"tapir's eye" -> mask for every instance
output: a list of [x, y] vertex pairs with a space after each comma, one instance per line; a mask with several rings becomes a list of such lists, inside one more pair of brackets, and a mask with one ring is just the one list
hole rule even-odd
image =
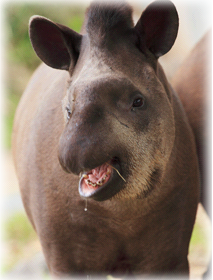
[[131, 106], [136, 107], [142, 107], [144, 104], [144, 99], [141, 97], [136, 98], [133, 102], [133, 105]]
[[71, 117], [71, 113], [72, 113], [69, 107], [67, 106], [66, 105], [67, 117], [68, 121]]

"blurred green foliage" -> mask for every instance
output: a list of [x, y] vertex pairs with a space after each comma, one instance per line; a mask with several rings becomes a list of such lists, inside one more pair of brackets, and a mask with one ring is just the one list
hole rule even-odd
[[3, 272], [7, 272], [9, 270], [21, 259], [26, 257], [26, 253], [30, 255], [31, 254], [30, 249], [32, 243], [34, 248], [35, 247], [34, 242], [37, 238], [36, 234], [28, 220], [26, 214], [22, 212], [17, 212], [8, 219], [6, 221], [4, 225], [4, 236], [3, 238], [6, 243], [7, 241], [8, 254], [5, 256], [3, 268], [2, 267]]
[[206, 228], [201, 225], [201, 222], [196, 222], [194, 226], [194, 227], [191, 238], [190, 243], [189, 252], [192, 253], [194, 252], [192, 251], [198, 250], [198, 248], [199, 246], [199, 250], [203, 252], [203, 254], [204, 254], [209, 251], [209, 246], [210, 238], [209, 233]]
[[14, 2], [10, 2], [4, 6], [5, 18], [5, 26], [4, 24], [6, 41], [4, 45], [4, 50], [6, 59], [5, 64], [6, 71], [5, 80], [5, 85], [4, 85], [6, 93], [5, 98], [6, 105], [5, 103], [4, 121], [5, 125], [4, 142], [4, 148], [10, 149], [11, 145], [11, 139], [12, 127], [15, 111], [19, 100], [33, 72], [41, 62], [39, 58], [36, 55], [31, 45], [28, 33], [28, 23], [31, 16], [36, 15], [40, 15], [67, 26], [78, 32], [80, 32], [84, 17], [84, 14], [86, 7], [81, 4], [79, 6], [71, 4], [70, 5], [61, 3], [41, 4], [35, 4], [24, 2], [21, 5]]
[[36, 237], [36, 233], [32, 230], [32, 227], [29, 222], [25, 213], [19, 212], [17, 213], [15, 213], [11, 218], [7, 220], [5, 227], [6, 232], [5, 239], [8, 241], [15, 240], [17, 241], [22, 245], [30, 241], [31, 239]]

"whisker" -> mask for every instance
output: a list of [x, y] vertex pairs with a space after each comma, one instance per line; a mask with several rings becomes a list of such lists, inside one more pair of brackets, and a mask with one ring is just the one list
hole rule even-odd
[[112, 167], [118, 174], [123, 180], [125, 183], [126, 181], [124, 178], [117, 169], [110, 164], [108, 162], [108, 165]]

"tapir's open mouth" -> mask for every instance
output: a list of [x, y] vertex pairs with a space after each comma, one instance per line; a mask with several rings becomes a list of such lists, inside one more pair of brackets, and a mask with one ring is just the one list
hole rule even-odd
[[121, 182], [118, 181], [122, 180], [124, 184], [125, 180], [120, 173], [121, 168], [118, 160], [114, 158], [113, 159], [95, 168], [88, 172], [83, 173], [80, 179], [79, 186], [79, 192], [82, 197], [89, 198], [93, 198], [97, 200], [105, 200], [111, 197], [117, 193], [121, 188]]

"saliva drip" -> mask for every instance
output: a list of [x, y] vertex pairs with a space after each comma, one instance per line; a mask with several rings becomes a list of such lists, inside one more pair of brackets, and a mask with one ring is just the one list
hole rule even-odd
[[85, 199], [85, 206], [84, 211], [87, 211], [88, 210], [87, 205], [87, 199]]

